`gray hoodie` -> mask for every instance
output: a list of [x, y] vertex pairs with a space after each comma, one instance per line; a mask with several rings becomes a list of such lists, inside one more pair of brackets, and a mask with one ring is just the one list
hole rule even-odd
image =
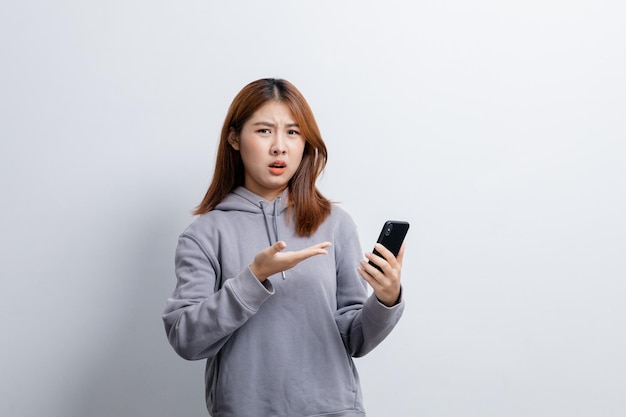
[[[390, 308], [380, 303], [373, 295], [368, 297], [366, 284], [357, 271], [359, 260], [363, 258], [355, 224], [344, 210], [334, 204], [330, 215], [311, 237], [297, 236], [286, 206], [287, 192], [270, 203], [240, 186], [231, 193], [213, 210], [197, 218], [180, 236], [175, 259], [177, 285], [166, 305], [163, 318], [169, 342], [181, 357], [191, 360], [206, 359], [206, 403], [213, 417], [327, 416], [365, 416], [358, 374], [351, 358], [367, 354], [390, 333], [402, 314], [404, 301]], [[261, 284], [248, 268], [255, 254], [279, 240], [286, 241], [288, 250], [298, 250], [326, 241], [332, 242], [328, 255], [317, 255], [280, 274], [273, 275]]]

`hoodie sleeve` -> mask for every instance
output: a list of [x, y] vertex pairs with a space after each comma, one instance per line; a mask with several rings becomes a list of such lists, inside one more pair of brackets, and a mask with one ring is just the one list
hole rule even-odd
[[388, 307], [379, 302], [374, 293], [367, 297], [368, 285], [360, 276], [357, 271], [358, 264], [363, 256], [355, 225], [348, 231], [341, 234], [344, 238], [339, 246], [336, 257], [337, 267], [337, 311], [335, 315], [335, 319], [345, 345], [351, 355], [356, 357], [363, 356], [371, 351], [388, 336], [399, 320], [404, 310], [404, 302], [402, 294], [398, 303], [392, 307]]
[[175, 290], [167, 301], [163, 316], [164, 325], [170, 344], [181, 357], [190, 360], [204, 359], [216, 355], [232, 334], [258, 311], [260, 307], [274, 292], [271, 282], [267, 280], [262, 284], [247, 267], [236, 276], [226, 280], [218, 290], [216, 284], [220, 276], [220, 268], [216, 258], [212, 256], [190, 235], [182, 235], [179, 239], [175, 259], [175, 268], [177, 283]]

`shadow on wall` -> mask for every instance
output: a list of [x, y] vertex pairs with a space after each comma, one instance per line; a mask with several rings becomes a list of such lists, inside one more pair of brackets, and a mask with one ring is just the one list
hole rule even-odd
[[[204, 361], [188, 362], [177, 356], [168, 343], [161, 319], [162, 311], [166, 300], [174, 287], [173, 259], [176, 239], [181, 230], [173, 230], [172, 221], [177, 215], [169, 216], [164, 208], [168, 204], [154, 204], [149, 211], [129, 219], [132, 225], [127, 225], [129, 239], [109, 238], [109, 242], [119, 242], [128, 252], [119, 260], [124, 277], [114, 277], [125, 287], [118, 294], [124, 294], [120, 299], [98, 300], [100, 304], [111, 304], [110, 310], [117, 319], [113, 333], [101, 336], [107, 343], [93, 356], [89, 368], [76, 372], [83, 375], [84, 380], [73, 397], [69, 399], [68, 410], [75, 410], [72, 415], [78, 417], [206, 416], [203, 381]], [[112, 248], [112, 253], [120, 253], [120, 248]]]

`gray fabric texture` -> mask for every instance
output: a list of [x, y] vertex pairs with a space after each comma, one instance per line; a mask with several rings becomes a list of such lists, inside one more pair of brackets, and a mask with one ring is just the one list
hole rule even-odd
[[[206, 401], [209, 412], [213, 417], [324, 416], [365, 416], [359, 377], [352, 358], [367, 354], [389, 334], [400, 318], [404, 307], [404, 300], [392, 307], [383, 306], [373, 295], [369, 296], [366, 283], [358, 274], [357, 267], [363, 256], [354, 222], [342, 208], [334, 204], [330, 215], [311, 237], [297, 236], [286, 206], [287, 192], [271, 203], [240, 186], [231, 193], [212, 211], [198, 217], [180, 236], [175, 256], [176, 288], [166, 304], [163, 319], [169, 342], [180, 356], [189, 360], [206, 360]], [[282, 274], [273, 275], [261, 284], [248, 268], [256, 254], [278, 240], [286, 241], [288, 250], [299, 250], [324, 241], [332, 242], [328, 255], [313, 256]]]

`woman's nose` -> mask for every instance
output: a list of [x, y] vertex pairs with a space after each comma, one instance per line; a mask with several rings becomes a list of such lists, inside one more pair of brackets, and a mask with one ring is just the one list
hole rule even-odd
[[286, 153], [286, 149], [285, 142], [283, 138], [277, 137], [274, 142], [271, 149], [271, 153], [274, 155], [284, 154]]
[[284, 154], [286, 153], [286, 149], [282, 148], [274, 147], [272, 150], [272, 154], [276, 155], [280, 154]]

